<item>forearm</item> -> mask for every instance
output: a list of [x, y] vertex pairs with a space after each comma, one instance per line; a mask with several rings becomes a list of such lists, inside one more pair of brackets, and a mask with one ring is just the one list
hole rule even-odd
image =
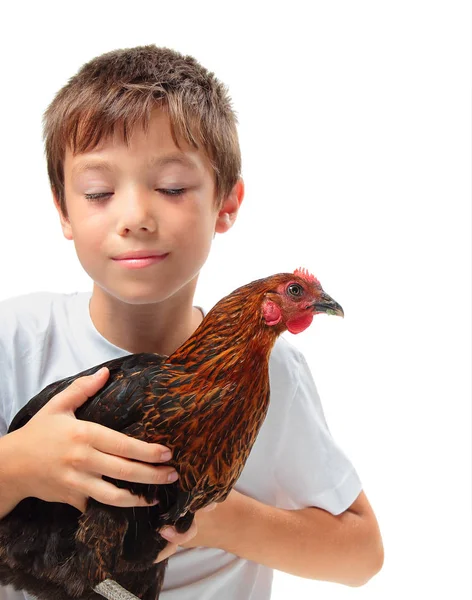
[[285, 510], [266, 505], [251, 498], [238, 494], [233, 508], [234, 512], [233, 525], [226, 528], [221, 541], [221, 547], [227, 551], [261, 564], [302, 577], [341, 583], [353, 586], [362, 585], [380, 569], [383, 556], [381, 548], [380, 535], [373, 535], [372, 523], [354, 512], [347, 511], [338, 516], [334, 516], [322, 509], [312, 508], [297, 510]]
[[18, 480], [22, 475], [14, 470], [17, 457], [17, 453], [16, 442], [14, 434], [8, 434], [0, 438], [0, 519], [10, 512], [23, 498], [18, 488]]

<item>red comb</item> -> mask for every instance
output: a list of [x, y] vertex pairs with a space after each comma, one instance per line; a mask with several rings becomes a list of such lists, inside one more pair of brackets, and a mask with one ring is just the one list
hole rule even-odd
[[304, 268], [300, 267], [294, 271], [294, 274], [302, 278], [306, 281], [310, 283], [313, 283], [317, 285], [320, 285], [319, 280], [318, 282], [317, 278]]

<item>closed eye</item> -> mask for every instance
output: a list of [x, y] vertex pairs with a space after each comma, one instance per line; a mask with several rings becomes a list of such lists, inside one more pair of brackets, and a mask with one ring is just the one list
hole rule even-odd
[[86, 200], [98, 202], [98, 201], [103, 200], [110, 197], [112, 194], [112, 192], [106, 193], [108, 192], [103, 192], [105, 193], [98, 193], [84, 194]]
[[[95, 201], [97, 202], [104, 199], [109, 198], [112, 194], [112, 192], [105, 192], [101, 193], [96, 193], [84, 194], [84, 197], [88, 200], [93, 202]], [[170, 196], [179, 196], [183, 194], [186, 190], [185, 188], [161, 188], [156, 190], [165, 195]]]
[[161, 189], [156, 190], [165, 195], [172, 196], [178, 196], [183, 194], [186, 190], [185, 188], [159, 188]]

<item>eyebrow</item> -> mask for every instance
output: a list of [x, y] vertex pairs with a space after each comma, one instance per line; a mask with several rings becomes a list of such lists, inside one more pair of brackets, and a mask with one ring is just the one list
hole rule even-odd
[[94, 161], [90, 161], [80, 162], [76, 164], [72, 168], [72, 175], [78, 175], [84, 172], [93, 170], [97, 171], [112, 172], [112, 167], [107, 161], [99, 160]]
[[[197, 165], [189, 158], [183, 154], [172, 154], [164, 156], [156, 156], [151, 158], [147, 163], [149, 168], [162, 168], [170, 164], [177, 164], [194, 171], [198, 170]], [[78, 175], [87, 171], [93, 171], [113, 172], [113, 167], [108, 161], [101, 159], [92, 159], [77, 163], [72, 169], [72, 175]]]
[[188, 157], [184, 154], [179, 153], [160, 157], [154, 157], [150, 159], [149, 163], [148, 163], [150, 167], [163, 167], [169, 164], [178, 164], [184, 167], [194, 170], [198, 169], [197, 165]]

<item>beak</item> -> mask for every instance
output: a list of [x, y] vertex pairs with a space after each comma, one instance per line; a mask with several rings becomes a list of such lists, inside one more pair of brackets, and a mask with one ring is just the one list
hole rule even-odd
[[333, 299], [323, 291], [318, 301], [312, 304], [311, 307], [315, 312], [323, 312], [327, 314], [340, 316], [344, 318], [344, 312], [341, 306]]

